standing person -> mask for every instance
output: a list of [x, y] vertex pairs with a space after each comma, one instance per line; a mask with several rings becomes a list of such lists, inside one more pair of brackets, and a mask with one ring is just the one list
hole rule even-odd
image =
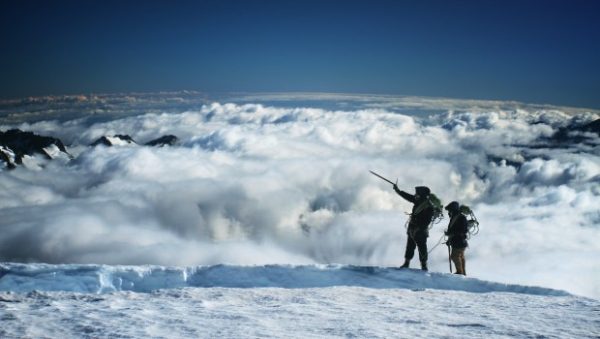
[[431, 192], [429, 188], [424, 186], [415, 187], [415, 194], [413, 195], [398, 189], [395, 183], [393, 187], [396, 193], [409, 202], [414, 203], [407, 230], [407, 240], [405, 254], [405, 261], [401, 268], [409, 268], [410, 260], [413, 258], [415, 249], [417, 246], [422, 270], [427, 271], [428, 250], [427, 249], [427, 239], [429, 235], [429, 226], [434, 217], [434, 209], [428, 198]]
[[464, 253], [466, 248], [468, 245], [467, 239], [468, 227], [468, 223], [466, 217], [460, 212], [460, 204], [454, 200], [445, 207], [448, 212], [450, 219], [447, 231], [445, 233], [448, 237], [447, 245], [451, 248], [451, 258], [454, 263], [456, 270], [455, 274], [461, 274], [466, 276], [465, 259]]

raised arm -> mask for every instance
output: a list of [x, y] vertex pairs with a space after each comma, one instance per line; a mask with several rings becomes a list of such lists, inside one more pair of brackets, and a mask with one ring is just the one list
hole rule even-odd
[[393, 188], [397, 194], [404, 198], [406, 200], [412, 203], [415, 203], [415, 199], [414, 195], [408, 193], [401, 190], [394, 184]]

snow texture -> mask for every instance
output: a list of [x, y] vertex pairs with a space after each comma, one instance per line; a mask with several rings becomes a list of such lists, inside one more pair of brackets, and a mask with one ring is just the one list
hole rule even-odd
[[279, 265], [257, 266], [233, 266], [223, 265], [185, 268], [148, 266], [68, 265], [28, 264], [4, 263], [0, 265], [0, 291], [9, 291], [21, 293], [37, 291], [63, 291], [85, 293], [104, 293], [118, 291], [149, 292], [159, 289], [190, 287], [220, 287], [243, 288], [275, 287], [286, 288], [307, 288], [341, 286], [354, 286], [374, 288], [385, 288], [457, 290], [481, 293], [490, 292], [507, 292], [555, 296], [570, 295], [563, 291], [544, 288], [496, 283], [442, 273], [426, 273], [419, 270], [364, 266], [322, 265], [301, 266]]
[[12, 292], [0, 292], [0, 336], [5, 338], [39, 337], [152, 338], [206, 337], [251, 338], [362, 337], [366, 338], [411, 337], [433, 338], [444, 337], [562, 337], [593, 338], [600, 334], [600, 301], [573, 296], [561, 291], [533, 287], [499, 284], [447, 274], [422, 272], [418, 270], [347, 266], [268, 266], [246, 267], [224, 266], [183, 268], [80, 265], [1, 264], [0, 289]]

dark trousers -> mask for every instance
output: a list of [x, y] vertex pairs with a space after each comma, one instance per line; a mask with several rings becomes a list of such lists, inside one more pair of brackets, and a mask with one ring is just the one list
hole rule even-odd
[[419, 256], [421, 263], [426, 263], [428, 258], [427, 239], [428, 235], [424, 232], [420, 231], [412, 232], [409, 229], [407, 240], [405, 255], [405, 259], [408, 261], [412, 259], [414, 255], [415, 248], [418, 248]]

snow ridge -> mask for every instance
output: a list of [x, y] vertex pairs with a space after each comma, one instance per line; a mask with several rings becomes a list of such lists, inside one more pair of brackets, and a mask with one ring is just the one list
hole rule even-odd
[[419, 270], [384, 267], [341, 265], [283, 265], [241, 266], [223, 265], [188, 267], [90, 265], [68, 264], [57, 265], [45, 264], [1, 263], [0, 268], [0, 291], [23, 293], [34, 291], [60, 291], [98, 294], [119, 291], [129, 291], [146, 293], [161, 289], [192, 287], [261, 288], [270, 287], [292, 289], [343, 286], [383, 289], [401, 289], [422, 290], [427, 289], [464, 291], [473, 293], [504, 292], [551, 296], [566, 296], [571, 295], [564, 291], [540, 287], [498, 283], [437, 272], [423, 272]]

